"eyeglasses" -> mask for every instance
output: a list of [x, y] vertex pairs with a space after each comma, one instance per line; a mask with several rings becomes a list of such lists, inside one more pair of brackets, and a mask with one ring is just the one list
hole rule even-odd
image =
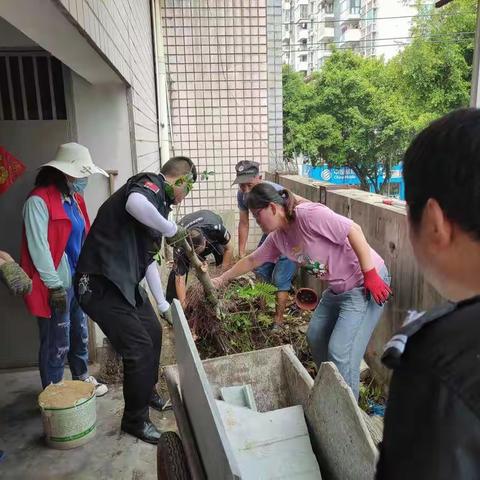
[[252, 209], [251, 212], [254, 218], [257, 219], [259, 218], [261, 211], [263, 211], [266, 207], [258, 209]]

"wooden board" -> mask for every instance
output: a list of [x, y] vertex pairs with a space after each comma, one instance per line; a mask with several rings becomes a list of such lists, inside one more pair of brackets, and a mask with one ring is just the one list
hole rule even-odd
[[179, 376], [181, 394], [187, 412], [204, 469], [208, 479], [241, 479], [240, 470], [234, 456], [230, 445], [211, 389], [182, 308], [178, 300], [173, 300], [172, 309], [175, 338], [175, 347]]

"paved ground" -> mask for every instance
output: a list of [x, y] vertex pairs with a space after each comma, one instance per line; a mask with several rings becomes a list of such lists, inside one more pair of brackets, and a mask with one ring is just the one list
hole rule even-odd
[[[0, 478], [4, 480], [11, 479], [20, 480], [88, 480], [113, 479], [152, 480], [156, 479], [156, 450], [154, 446], [142, 442], [131, 436], [120, 432], [119, 426], [123, 409], [123, 403], [121, 385], [111, 386], [108, 394], [97, 400], [97, 436], [85, 445], [75, 449], [63, 451], [51, 449], [45, 445], [43, 438], [43, 428], [37, 399], [40, 389], [38, 370], [0, 373], [0, 449], [5, 450], [8, 456], [0, 465]], [[175, 422], [172, 410], [162, 414], [151, 409], [151, 418], [160, 430], [176, 430]]]

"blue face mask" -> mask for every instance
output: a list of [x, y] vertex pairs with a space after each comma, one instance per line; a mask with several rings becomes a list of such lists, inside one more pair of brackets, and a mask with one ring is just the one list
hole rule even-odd
[[80, 178], [76, 179], [71, 182], [70, 183], [70, 188], [72, 193], [83, 193], [88, 183], [88, 177], [83, 177], [85, 178]]

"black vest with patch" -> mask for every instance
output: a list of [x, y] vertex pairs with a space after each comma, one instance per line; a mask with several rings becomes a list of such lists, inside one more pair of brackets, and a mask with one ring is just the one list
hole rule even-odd
[[77, 274], [88, 274], [104, 276], [118, 287], [128, 302], [134, 307], [137, 303], [139, 291], [138, 287], [161, 244], [162, 236], [156, 231], [145, 226], [133, 218], [125, 209], [127, 198], [132, 192], [138, 192], [144, 195], [157, 209], [163, 217], [167, 218], [171, 208], [171, 201], [165, 196], [165, 182], [163, 176], [152, 173], [142, 173], [130, 178], [127, 183], [112, 195], [100, 208], [82, 249], [77, 268]]

